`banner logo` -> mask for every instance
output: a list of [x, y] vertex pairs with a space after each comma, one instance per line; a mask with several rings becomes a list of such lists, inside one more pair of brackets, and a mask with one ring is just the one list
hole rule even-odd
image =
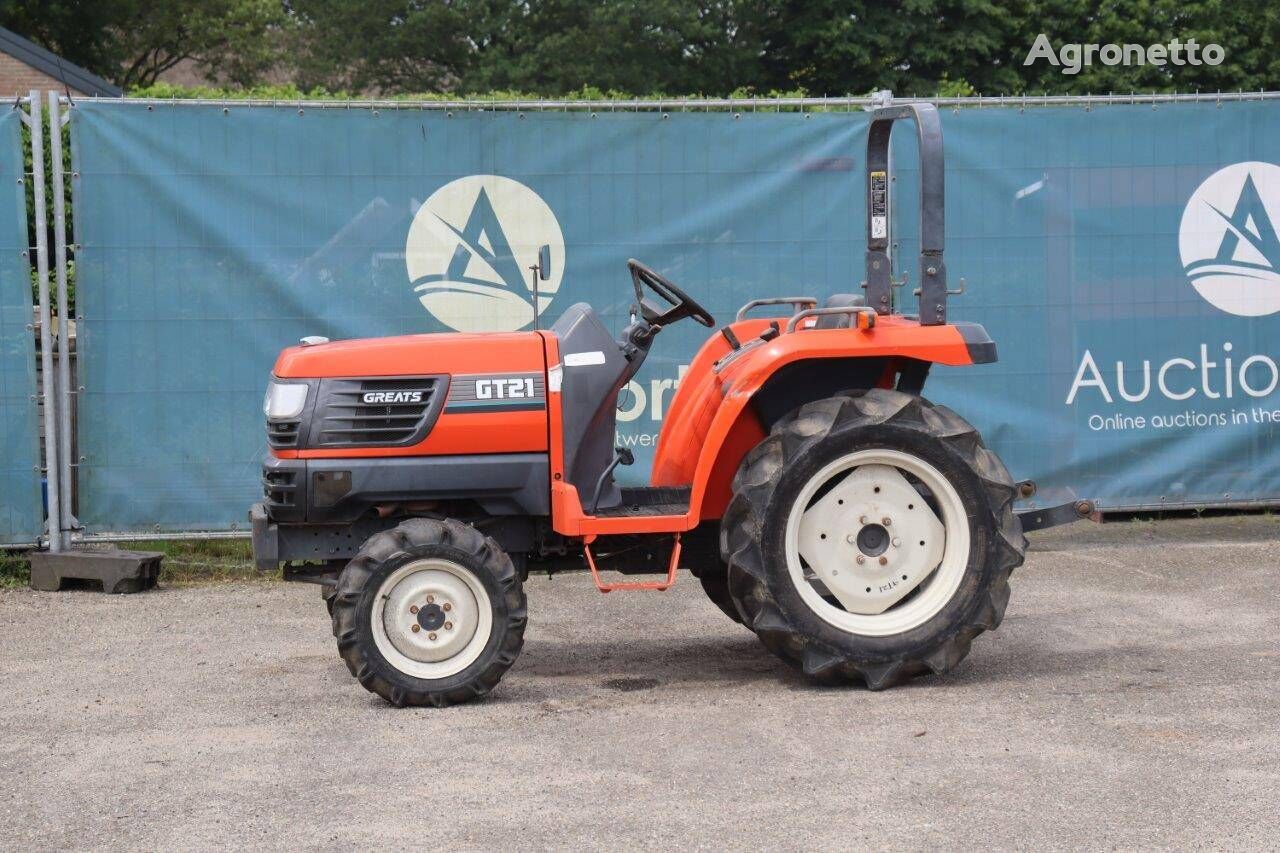
[[1184, 211], [1180, 225], [1179, 248], [1185, 271], [1196, 290], [1206, 301], [1225, 312], [1244, 317], [1264, 316], [1280, 311], [1280, 239], [1277, 235], [1277, 226], [1280, 222], [1280, 166], [1262, 162], [1244, 162], [1225, 167], [1208, 177], [1193, 193]]
[[559, 223], [548, 205], [537, 193], [518, 181], [497, 175], [474, 175], [452, 181], [434, 192], [418, 210], [408, 232], [405, 256], [409, 279], [423, 306], [442, 323], [458, 331], [516, 331], [530, 326], [534, 319], [534, 295], [528, 267], [536, 263], [540, 246], [549, 245], [551, 256], [551, 278], [538, 283], [539, 312], [546, 311], [559, 287], [564, 270], [565, 246]]

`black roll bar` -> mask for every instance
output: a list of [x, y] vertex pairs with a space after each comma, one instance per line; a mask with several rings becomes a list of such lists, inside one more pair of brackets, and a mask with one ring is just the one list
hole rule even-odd
[[920, 188], [920, 253], [919, 320], [922, 325], [938, 325], [947, 323], [947, 293], [946, 270], [943, 260], [945, 234], [943, 137], [937, 107], [926, 103], [910, 103], [879, 108], [872, 111], [867, 143], [867, 214], [866, 303], [882, 315], [892, 311], [892, 271], [889, 253], [892, 184], [889, 164], [891, 131], [896, 120], [912, 119], [917, 131], [921, 169]]

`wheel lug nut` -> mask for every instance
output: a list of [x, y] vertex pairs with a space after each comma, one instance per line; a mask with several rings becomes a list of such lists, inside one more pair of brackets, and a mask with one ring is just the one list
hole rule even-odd
[[411, 605], [408, 611], [412, 614], [416, 614], [419, 612], [419, 608], [415, 605]]
[[891, 518], [886, 516], [882, 518], [881, 522], [883, 526], [890, 526], [892, 522], [891, 523]]
[[420, 626], [414, 623], [411, 627], [411, 631], [415, 633], [419, 632], [420, 630]]
[[889, 562], [888, 561], [887, 557], [882, 556], [878, 559], [881, 566], [885, 565]]
[[859, 565], [863, 565], [865, 562], [865, 557], [862, 555], [858, 555], [856, 558], [856, 563]]
[[851, 545], [856, 544], [856, 537], [852, 534], [846, 535], [846, 542]]
[[442, 609], [447, 612], [451, 610], [451, 604], [449, 603], [445, 603]]
[[444, 628], [447, 630], [451, 630], [453, 626], [452, 622], [446, 621], [444, 624]]
[[859, 523], [864, 525], [867, 524], [867, 516], [863, 515], [859, 517]]
[[437, 634], [433, 632], [432, 632], [428, 634], [428, 639], [433, 641], [437, 639]]
[[897, 538], [893, 538], [892, 543], [893, 547], [901, 547], [901, 539]]
[[427, 600], [427, 604], [434, 603], [435, 600], [433, 595], [428, 595], [426, 600]]

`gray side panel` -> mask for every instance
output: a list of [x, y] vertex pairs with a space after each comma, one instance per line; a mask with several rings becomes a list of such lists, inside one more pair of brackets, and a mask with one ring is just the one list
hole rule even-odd
[[[384, 518], [366, 516], [352, 522], [306, 523], [276, 522], [262, 503], [251, 506], [250, 514], [254, 563], [260, 571], [274, 571], [286, 562], [348, 560], [354, 556], [370, 536], [394, 527], [403, 521], [402, 517]], [[523, 516], [509, 516], [476, 521], [474, 527], [492, 537], [513, 556], [531, 550], [534, 545], [535, 519]], [[321, 583], [321, 573], [309, 573], [287, 576], [285, 580], [309, 580]]]
[[[350, 471], [350, 493], [334, 502], [331, 510], [338, 511], [353, 503], [366, 507], [373, 504], [400, 501], [475, 499], [488, 512], [495, 515], [549, 515], [549, 456], [544, 453], [492, 454], [423, 457], [399, 457], [378, 459], [308, 460], [309, 492], [314, 492], [318, 475], [324, 477], [335, 471]], [[313, 501], [308, 513], [309, 520], [319, 520], [324, 510]]]
[[[600, 476], [613, 459], [616, 436], [616, 406], [618, 393], [633, 372], [633, 365], [623, 356], [620, 348], [588, 304], [580, 302], [570, 307], [550, 329], [558, 338], [561, 361], [575, 354], [600, 352], [604, 363], [563, 367], [561, 395], [565, 471], [569, 482], [577, 489], [584, 506], [591, 499]], [[611, 507], [621, 502], [621, 492], [610, 481], [602, 492], [599, 507]]]
[[346, 521], [360, 517], [374, 505], [456, 499], [474, 499], [490, 515], [549, 516], [549, 456], [545, 453], [519, 453], [439, 456], [288, 460], [269, 458], [263, 469], [279, 476], [286, 469], [294, 473], [296, 508], [276, 508], [267, 503], [273, 519], [316, 523]]

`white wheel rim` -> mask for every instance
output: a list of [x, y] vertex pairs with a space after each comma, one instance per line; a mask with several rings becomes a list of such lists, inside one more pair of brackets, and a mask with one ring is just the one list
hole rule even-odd
[[384, 658], [400, 672], [422, 679], [440, 679], [459, 673], [478, 659], [492, 633], [493, 619], [490, 599], [478, 577], [465, 567], [443, 558], [426, 558], [405, 564], [390, 574], [379, 587], [372, 604], [371, 625], [375, 645]]
[[[845, 455], [820, 469], [802, 489], [788, 516], [785, 544], [788, 574], [803, 600], [821, 619], [842, 630], [864, 636], [887, 636], [915, 629], [935, 616], [953, 597], [965, 574], [971, 545], [965, 506], [954, 486], [931, 464], [911, 454], [891, 449], [865, 449]], [[932, 506], [903, 474], [909, 474], [932, 492]], [[815, 581], [839, 602], [839, 607], [820, 594]], [[815, 501], [818, 492], [830, 483], [830, 489]]]

